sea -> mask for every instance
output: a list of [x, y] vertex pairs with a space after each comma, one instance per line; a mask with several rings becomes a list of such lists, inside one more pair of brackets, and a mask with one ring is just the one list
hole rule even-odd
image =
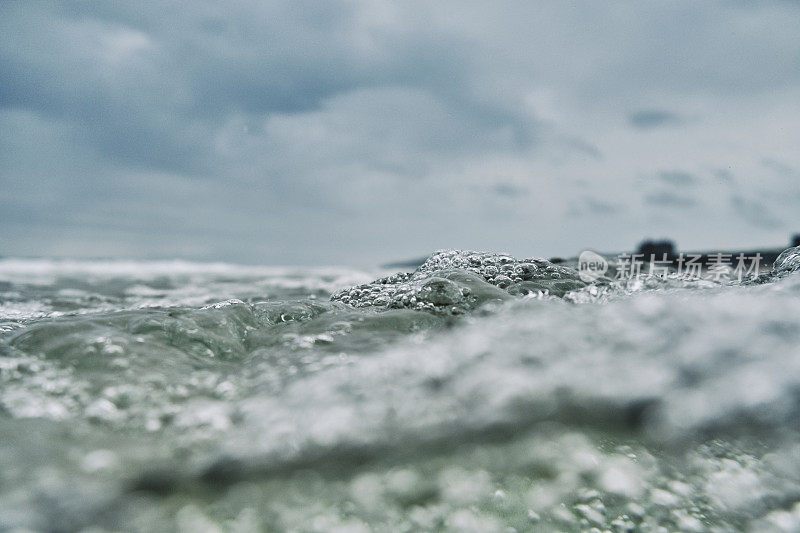
[[577, 263], [515, 258], [505, 254], [451, 250], [438, 251], [409, 273], [375, 268], [284, 268], [184, 262], [0, 258], [0, 530], [22, 532], [421, 532], [665, 532], [800, 532], [800, 247], [786, 250], [768, 271], [741, 279], [728, 274], [688, 279], [674, 271], [623, 279], [602, 275], [586, 281]]

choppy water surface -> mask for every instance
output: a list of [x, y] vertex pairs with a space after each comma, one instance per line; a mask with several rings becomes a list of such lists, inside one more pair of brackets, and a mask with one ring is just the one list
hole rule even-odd
[[271, 269], [217, 264], [0, 260], [0, 529], [46, 531], [476, 531], [799, 531], [800, 527], [800, 295], [800, 249], [787, 250], [773, 272], [750, 284], [654, 278], [622, 284], [605, 279], [586, 285], [571, 267], [492, 254], [453, 251], [436, 254], [414, 273], [392, 274], [334, 269]]

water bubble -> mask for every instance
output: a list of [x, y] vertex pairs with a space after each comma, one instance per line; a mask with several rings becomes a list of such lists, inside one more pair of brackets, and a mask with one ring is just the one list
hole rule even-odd
[[[555, 265], [543, 259], [528, 259], [519, 261], [507, 255], [481, 252], [467, 252], [455, 250], [447, 250], [434, 253], [413, 273], [397, 274], [376, 280], [371, 283], [347, 289], [333, 295], [331, 300], [343, 302], [355, 307], [365, 307], [408, 308], [446, 314], [460, 314], [490, 301], [506, 298], [486, 288], [492, 286], [504, 290], [509, 294], [522, 296], [532, 292], [540, 291], [559, 296], [586, 286], [580, 280], [577, 272], [569, 268]], [[537, 286], [533, 288], [516, 288], [515, 283], [524, 283], [536, 279]]]

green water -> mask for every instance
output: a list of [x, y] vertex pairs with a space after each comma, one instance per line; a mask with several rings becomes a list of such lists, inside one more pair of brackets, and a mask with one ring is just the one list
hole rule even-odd
[[219, 264], [0, 260], [0, 529], [43, 531], [589, 531], [795, 531], [800, 529], [800, 351], [800, 281], [793, 272], [797, 257], [784, 258], [783, 269], [755, 284], [692, 282], [660, 278], [624, 285], [603, 279], [586, 285], [570, 267], [488, 254], [454, 253], [435, 255], [413, 275], [336, 269], [272, 269]]

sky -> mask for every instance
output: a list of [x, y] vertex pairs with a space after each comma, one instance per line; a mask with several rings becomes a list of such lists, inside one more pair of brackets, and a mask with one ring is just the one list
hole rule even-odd
[[435, 249], [454, 248], [507, 252], [520, 256], [573, 256], [585, 249], [613, 252], [632, 249], [644, 238], [672, 238], [683, 251], [785, 246], [800, 225], [800, 1], [588, 1], [488, 2], [344, 1], [40, 2], [0, 1], [0, 256], [214, 260], [256, 264], [365, 266], [426, 255]]

